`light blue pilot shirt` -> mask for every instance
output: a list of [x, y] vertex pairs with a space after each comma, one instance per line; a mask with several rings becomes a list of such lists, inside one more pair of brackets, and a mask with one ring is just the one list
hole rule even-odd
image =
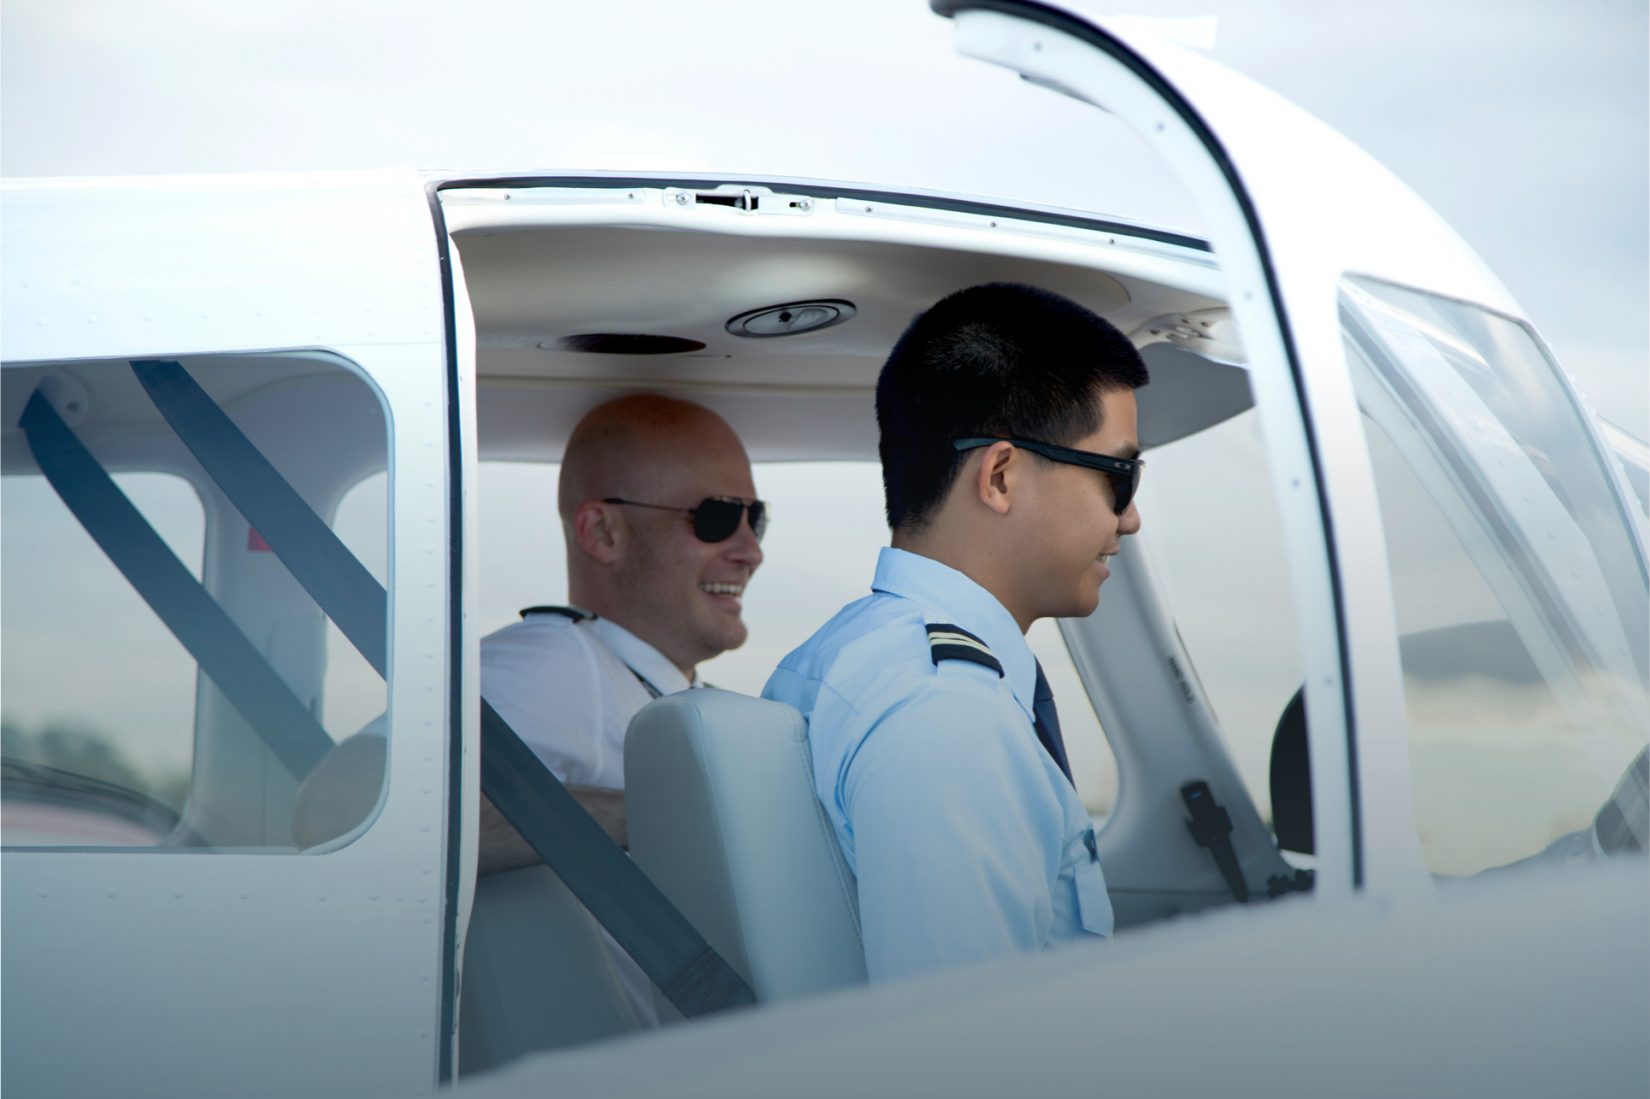
[[[763, 695], [796, 707], [807, 721], [816, 791], [856, 878], [868, 973], [874, 981], [1111, 935], [1114, 919], [1094, 841], [1093, 825], [1075, 789], [1037, 739], [1032, 722], [1036, 661], [1013, 617], [995, 597], [964, 574], [928, 557], [886, 547], [879, 558], [871, 595], [848, 605], [778, 666]], [[956, 626], [984, 644], [1003, 671], [970, 660], [934, 658], [928, 625]]]

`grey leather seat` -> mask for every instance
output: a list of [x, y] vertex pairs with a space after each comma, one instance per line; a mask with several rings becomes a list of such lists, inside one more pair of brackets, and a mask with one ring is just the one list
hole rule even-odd
[[[642, 1025], [622, 985], [597, 922], [548, 867], [540, 864], [479, 877], [465, 946], [459, 1028], [461, 1074], [489, 1071], [529, 1053], [584, 1043], [641, 1029]], [[361, 734], [340, 743], [300, 788], [294, 810], [293, 833], [300, 848], [329, 843], [360, 825], [371, 813], [381, 790], [387, 742], [382, 735]]]
[[625, 765], [630, 852], [637, 863], [752, 987], [759, 1002], [783, 1000], [866, 980], [855, 883], [815, 794], [804, 723], [794, 707], [707, 687], [653, 701], [633, 718], [627, 734]]
[[488, 1071], [530, 1053], [589, 1042], [637, 1030], [642, 1026], [624, 991], [596, 921], [549, 868], [540, 864], [479, 878], [465, 946], [459, 1022], [460, 1072], [465, 1075]]

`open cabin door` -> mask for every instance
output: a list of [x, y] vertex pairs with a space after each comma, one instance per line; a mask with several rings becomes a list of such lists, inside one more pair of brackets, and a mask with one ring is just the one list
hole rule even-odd
[[[235, 1095], [430, 1093], [450, 1073], [458, 939], [473, 869], [463, 867], [458, 812], [465, 707], [459, 693], [462, 614], [454, 473], [460, 411], [449, 355], [441, 257], [423, 184], [409, 173], [7, 186], [3, 363], [5, 508], [4, 1087], [27, 1095], [192, 1095], [204, 1079]], [[343, 614], [315, 563], [317, 540], [291, 534], [306, 523], [342, 544], [389, 598]], [[334, 748], [367, 726], [382, 750], [345, 779], [347, 799], [317, 802], [304, 783]]]
[[[1252, 82], [1123, 20], [1116, 27], [1037, 2], [934, 0], [933, 9], [954, 19], [957, 50], [1106, 111], [1127, 123], [1175, 174], [1198, 209], [1222, 272], [1264, 438], [1267, 476], [1277, 503], [1299, 634], [1320, 899], [1358, 890], [1426, 896], [1434, 875], [1472, 872], [1518, 860], [1586, 821], [1642, 746], [1645, 591], [1642, 531], [1626, 506], [1626, 486], [1589, 418], [1504, 289], [1445, 222], [1381, 166], [1317, 120]], [[1472, 736], [1458, 721], [1429, 741], [1428, 700], [1459, 708], [1482, 679], [1536, 684], [1569, 724], [1535, 721], [1508, 741], [1556, 749], [1550, 764], [1585, 769], [1590, 792], [1559, 810], [1532, 774], [1521, 804], [1544, 806], [1517, 822], [1496, 818], [1502, 807], [1462, 804]], [[1243, 545], [1239, 523], [1208, 531], [1210, 548]], [[1434, 545], [1413, 548], [1410, 530], [1444, 531]], [[1445, 615], [1436, 593], [1472, 592]], [[1510, 756], [1482, 766], [1481, 781], [1514, 764]], [[1461, 842], [1445, 853], [1432, 840], [1452, 830]], [[1514, 826], [1541, 840], [1500, 843]], [[1404, 510], [1424, 498], [1426, 517]], [[1558, 411], [1543, 424], [1531, 409]], [[1510, 654], [1491, 667], [1487, 652]]]

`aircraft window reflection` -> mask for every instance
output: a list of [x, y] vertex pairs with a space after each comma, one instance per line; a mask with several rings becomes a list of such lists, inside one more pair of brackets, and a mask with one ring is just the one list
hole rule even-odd
[[1344, 281], [1342, 302], [1349, 360], [1366, 425], [1392, 575], [1419, 833], [1429, 867], [1440, 876], [1466, 875], [1540, 855], [1564, 857], [1597, 853], [1593, 823], [1644, 746], [1647, 717], [1645, 673], [1646, 583], [1600, 457], [1540, 347], [1515, 323], [1463, 304], [1358, 279]]
[[[78, 524], [43, 477], [7, 476], [0, 500], [0, 613], [4, 650], [0, 664], [4, 776], [4, 832], [7, 845], [68, 842], [149, 847], [163, 842], [183, 811], [194, 761], [193, 727], [195, 664]], [[172, 474], [115, 474], [117, 484], [196, 579], [201, 575], [205, 515], [200, 498], [187, 482]]]
[[[359, 696], [357, 707], [384, 710], [385, 681], [340, 637], [327, 638], [328, 617], [218, 485], [236, 473], [271, 470], [326, 523], [347, 486], [386, 464], [386, 417], [375, 393], [335, 359], [314, 353], [7, 367], [0, 601], [3, 620], [4, 839], [7, 846], [204, 848], [266, 853], [295, 853], [294, 800], [300, 783], [330, 752], [343, 730], [328, 721], [328, 687]], [[387, 554], [387, 505], [380, 475], [376, 502], [343, 538], [381, 579]], [[237, 497], [256, 514], [259, 489]], [[362, 799], [375, 804], [380, 784], [375, 775]], [[201, 445], [197, 462], [182, 433]]]
[[[747, 643], [700, 666], [703, 681], [756, 696], [779, 661], [846, 603], [868, 593], [879, 548], [888, 544], [879, 467], [873, 462], [758, 462], [753, 473], [758, 491], [774, 510], [763, 545], [764, 561], [745, 594], [743, 617], [750, 631]], [[479, 476], [480, 554], [479, 631], [483, 636], [517, 619], [520, 608], [565, 601], [565, 546], [555, 507], [558, 465], [484, 461]], [[1068, 651], [1053, 622], [1034, 627], [1028, 639], [1048, 675], [1059, 702], [1062, 725], [1079, 790], [1092, 814], [1105, 815], [1115, 800], [1116, 766]]]

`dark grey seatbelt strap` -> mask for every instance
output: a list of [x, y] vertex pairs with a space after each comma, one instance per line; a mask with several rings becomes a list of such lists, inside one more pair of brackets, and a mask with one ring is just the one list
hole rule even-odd
[[482, 784], [493, 803], [675, 1006], [690, 1017], [755, 1001], [747, 985], [620, 849], [559, 781], [545, 782], [542, 762], [486, 701], [482, 700]]
[[308, 709], [229, 616], [187, 569], [40, 392], [32, 394], [19, 421], [38, 467], [69, 511], [280, 762], [297, 778], [304, 778], [335, 744]]
[[381, 677], [386, 675], [386, 599], [382, 586], [338, 539], [334, 533], [177, 361], [133, 361], [131, 368], [163, 416], [223, 492], [305, 590]]
[[[754, 1002], [752, 990], [590, 816], [505, 721], [482, 700], [482, 791], [683, 1015], [691, 1017]], [[385, 590], [178, 362], [134, 362], [132, 367], [157, 407], [235, 506], [372, 666], [385, 674], [387, 594]]]

